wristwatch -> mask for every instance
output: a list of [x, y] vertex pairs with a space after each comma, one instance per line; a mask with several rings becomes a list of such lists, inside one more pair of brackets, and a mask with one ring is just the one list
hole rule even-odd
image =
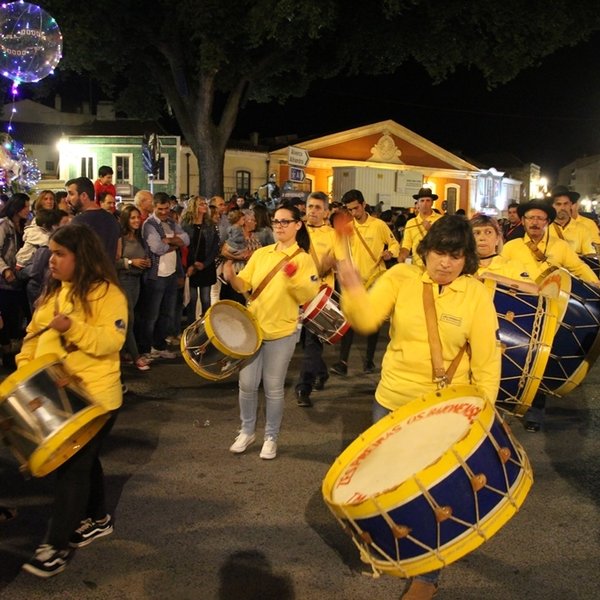
[[127, 259], [128, 266], [131, 266], [133, 264], [131, 259]]

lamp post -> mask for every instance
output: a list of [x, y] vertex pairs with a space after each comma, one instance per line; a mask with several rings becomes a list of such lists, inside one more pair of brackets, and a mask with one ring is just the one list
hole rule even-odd
[[190, 159], [191, 153], [189, 152], [185, 152], [186, 162], [186, 192], [188, 199], [190, 195]]

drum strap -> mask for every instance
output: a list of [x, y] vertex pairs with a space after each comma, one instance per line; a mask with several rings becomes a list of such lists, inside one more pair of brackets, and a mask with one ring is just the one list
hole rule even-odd
[[547, 260], [547, 258], [545, 254], [539, 249], [536, 243], [531, 240], [530, 241], [526, 243], [526, 245], [530, 250], [538, 261], [543, 262]]
[[248, 302], [254, 301], [260, 294], [281, 268], [297, 255], [304, 251], [302, 248], [298, 248], [290, 257], [286, 256], [277, 263], [273, 268], [263, 279], [259, 284], [253, 291], [248, 298]]
[[453, 377], [465, 351], [467, 350], [468, 342], [463, 345], [456, 356], [450, 364], [446, 371], [444, 367], [442, 345], [439, 333], [432, 284], [428, 283], [423, 283], [423, 302], [427, 328], [431, 356], [433, 379], [440, 389], [451, 383]]
[[373, 253], [371, 249], [367, 244], [360, 232], [356, 227], [356, 225], [354, 225], [354, 231], [356, 234], [359, 240], [362, 244], [373, 261], [374, 263], [379, 264], [378, 260]]
[[553, 226], [557, 235], [560, 239], [565, 240], [564, 233], [563, 235], [562, 227], [556, 223], [553, 223]]

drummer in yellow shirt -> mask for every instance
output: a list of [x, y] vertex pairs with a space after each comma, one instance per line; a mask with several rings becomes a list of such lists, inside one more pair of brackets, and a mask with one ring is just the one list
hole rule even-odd
[[[373, 422], [377, 421], [391, 411], [437, 389], [432, 376], [432, 362], [423, 296], [425, 286], [430, 286], [435, 307], [445, 370], [462, 353], [452, 383], [476, 383], [490, 402], [495, 402], [500, 382], [501, 353], [496, 338], [498, 327], [497, 315], [491, 297], [481, 282], [470, 276], [476, 272], [478, 261], [470, 225], [463, 217], [452, 215], [437, 220], [419, 245], [417, 251], [425, 266], [425, 271], [413, 265], [402, 264], [393, 267], [380, 277], [369, 291], [364, 288], [360, 275], [346, 260], [338, 264], [338, 275], [342, 288], [342, 309], [347, 319], [358, 332], [367, 334], [378, 329], [386, 318], [391, 317], [390, 338], [383, 360], [381, 378], [375, 393], [373, 408]], [[432, 598], [438, 586], [439, 570], [414, 578], [404, 597]], [[467, 342], [470, 347], [469, 351], [463, 350]]]
[[441, 215], [433, 211], [433, 202], [438, 199], [438, 195], [434, 194], [430, 188], [423, 187], [412, 197], [417, 201], [416, 204], [417, 215], [406, 224], [402, 241], [402, 246], [399, 253], [398, 262], [405, 262], [408, 257], [412, 255], [412, 263], [423, 268], [423, 263], [417, 251], [418, 245], [434, 222], [441, 218]]
[[[334, 248], [336, 241], [335, 230], [329, 225], [328, 217], [328, 196], [323, 192], [314, 192], [308, 196], [306, 208], [306, 224], [310, 239], [310, 248], [309, 252], [315, 263], [321, 284], [334, 288], [334, 277], [333, 268], [335, 264]], [[329, 376], [327, 371], [327, 367], [323, 359], [323, 343], [318, 336], [305, 327], [304, 332], [304, 348], [302, 365], [296, 389], [297, 405], [303, 407], [311, 407], [312, 403], [310, 396], [313, 390], [322, 390]]]
[[249, 311], [255, 316], [262, 333], [263, 343], [260, 349], [242, 368], [239, 375], [239, 398], [241, 425], [240, 433], [230, 448], [231, 453], [243, 453], [255, 440], [258, 400], [258, 389], [262, 379], [266, 403], [266, 419], [264, 440], [260, 455], [261, 459], [274, 459], [277, 454], [277, 441], [283, 416], [284, 402], [284, 386], [287, 369], [295, 348], [300, 305], [314, 298], [319, 288], [319, 279], [314, 261], [308, 253], [310, 246], [310, 239], [298, 207], [283, 204], [275, 212], [272, 222], [276, 243], [256, 250], [240, 273], [236, 276], [230, 260], [223, 265], [223, 275], [236, 291], [241, 293], [255, 290], [273, 274], [260, 293], [248, 306]]
[[592, 222], [588, 219], [580, 218], [576, 220], [571, 217], [572, 203], [571, 198], [566, 194], [559, 194], [553, 197], [552, 205], [556, 212], [556, 216], [553, 223], [548, 228], [551, 237], [558, 238], [567, 241], [577, 255], [595, 254], [596, 252], [593, 242], [593, 237], [589, 230], [582, 223], [583, 219]]
[[[344, 256], [349, 253], [355, 266], [360, 274], [363, 283], [368, 289], [386, 270], [385, 262], [398, 257], [400, 247], [391, 230], [382, 220], [370, 216], [366, 210], [364, 196], [360, 190], [350, 190], [343, 195], [342, 202], [352, 217], [352, 223], [349, 229], [351, 235], [345, 237], [336, 245], [336, 256]], [[342, 376], [347, 376], [349, 356], [354, 337], [354, 332], [351, 327], [340, 341], [340, 350], [339, 361], [331, 367], [330, 372]], [[364, 373], [373, 373], [375, 369], [374, 358], [379, 332], [374, 330], [367, 338], [367, 346], [364, 364]]]
[[98, 237], [86, 225], [67, 225], [56, 230], [50, 239], [50, 278], [28, 327], [21, 352], [15, 359], [20, 368], [45, 355], [59, 355], [68, 372], [80, 379], [92, 401], [104, 407], [111, 417], [90, 441], [56, 470], [56, 486], [51, 518], [45, 540], [28, 562], [23, 565], [23, 570], [46, 579], [63, 571], [71, 560], [74, 548], [86, 546], [94, 540], [113, 532], [112, 519], [105, 506], [104, 477], [99, 457], [103, 440], [111, 430], [122, 402], [119, 352], [125, 340], [127, 325], [127, 301], [119, 286], [114, 264], [107, 256]]

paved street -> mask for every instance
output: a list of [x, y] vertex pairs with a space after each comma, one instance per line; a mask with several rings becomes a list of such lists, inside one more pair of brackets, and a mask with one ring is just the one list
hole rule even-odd
[[[260, 442], [238, 457], [227, 452], [238, 428], [236, 379], [211, 384], [194, 374], [182, 360], [153, 364], [150, 373], [138, 373], [127, 367], [124, 375], [131, 391], [104, 451], [104, 465], [116, 522], [114, 534], [78, 551], [66, 572], [45, 582], [19, 570], [42, 538], [48, 515], [52, 476], [39, 480], [24, 480], [7, 448], [0, 449], [0, 503], [19, 507], [18, 518], [0, 525], [0, 596], [1, 600], [72, 599], [123, 599], [318, 600], [328, 598], [343, 600], [398, 598], [404, 581], [390, 576], [372, 579], [359, 559], [357, 550], [322, 502], [320, 487], [327, 470], [346, 445], [370, 424], [370, 404], [378, 376], [361, 373], [362, 346], [353, 347], [349, 377], [330, 379], [325, 390], [313, 393], [314, 408], [297, 408], [292, 385], [298, 373], [299, 347], [288, 374], [287, 403], [277, 460], [259, 460]], [[439, 600], [550, 600], [557, 599], [594, 600], [599, 597], [600, 499], [600, 368], [595, 368], [581, 387], [566, 398], [550, 403], [545, 433], [526, 434], [517, 419], [510, 419], [515, 433], [526, 449], [534, 469], [535, 483], [522, 509], [494, 538], [444, 571]], [[326, 353], [330, 365], [338, 351], [330, 347]]]

